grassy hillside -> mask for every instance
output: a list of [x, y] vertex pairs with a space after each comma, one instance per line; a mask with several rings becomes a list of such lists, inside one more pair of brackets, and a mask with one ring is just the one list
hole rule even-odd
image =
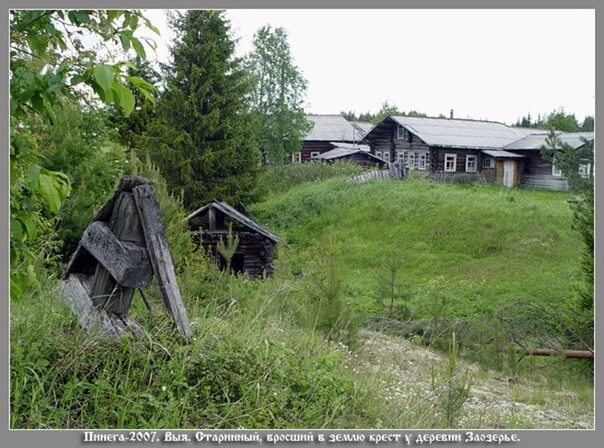
[[287, 241], [286, 257], [293, 270], [303, 272], [316, 266], [317, 251], [334, 238], [339, 248], [338, 261], [344, 279], [346, 295], [359, 310], [375, 311], [375, 298], [379, 296], [387, 264], [385, 260], [393, 251], [403, 264], [399, 280], [407, 293], [416, 318], [433, 315], [437, 305], [440, 315], [466, 316], [492, 311], [502, 304], [520, 300], [532, 300], [564, 304], [572, 298], [572, 283], [579, 276], [578, 263], [580, 244], [571, 226], [571, 214], [567, 201], [571, 196], [564, 193], [544, 191], [510, 190], [478, 185], [470, 186], [435, 184], [419, 179], [405, 182], [388, 181], [357, 184], [335, 179], [302, 185], [254, 206], [252, 210], [257, 219]]
[[[508, 191], [482, 186], [435, 185], [423, 181], [351, 183], [341, 179], [314, 181], [301, 177], [306, 182], [251, 207], [254, 216], [283, 238], [273, 278], [254, 282], [245, 276], [226, 276], [196, 249], [184, 227], [185, 212], [158, 180], [159, 199], [182, 294], [195, 336], [184, 345], [166, 318], [157, 287], [147, 290], [154, 307], [150, 315], [136, 296], [130, 315], [148, 331], [142, 339], [124, 338], [119, 344], [84, 335], [57, 290], [56, 273], [45, 276], [43, 288], [11, 302], [11, 428], [239, 428], [368, 428], [391, 427], [426, 428], [462, 426], [483, 427], [586, 427], [591, 413], [591, 377], [564, 360], [547, 361], [557, 377], [543, 375], [541, 360], [524, 360], [521, 373], [514, 358], [499, 352], [486, 367], [500, 369], [496, 379], [492, 372], [471, 367], [475, 380], [464, 406], [451, 410], [451, 390], [460, 386], [466, 365], [451, 369], [451, 359], [399, 338], [385, 340], [380, 333], [357, 332], [367, 317], [385, 312], [377, 299], [384, 295], [384, 258], [393, 253], [404, 262], [397, 283], [405, 293], [396, 299], [409, 305], [411, 321], [483, 315], [514, 301], [555, 304], [561, 310], [571, 298], [580, 246], [571, 228], [567, 193]], [[495, 383], [507, 396], [505, 410], [491, 406], [502, 397], [473, 393], [492, 389]], [[532, 420], [531, 415], [550, 411], [557, 408], [563, 415], [555, 421]], [[500, 384], [502, 375], [513, 374], [519, 382]], [[451, 334], [448, 330], [441, 334], [446, 346]], [[155, 171], [140, 173], [159, 180]]]

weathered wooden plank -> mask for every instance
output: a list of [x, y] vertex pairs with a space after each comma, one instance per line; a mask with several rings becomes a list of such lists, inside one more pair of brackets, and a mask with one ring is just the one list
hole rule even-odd
[[[91, 296], [95, 306], [103, 308], [110, 313], [114, 313], [120, 315], [126, 314], [130, 306], [134, 292], [134, 288], [120, 285], [103, 265], [99, 263], [95, 273], [95, 282]], [[144, 237], [133, 195], [129, 192], [122, 191], [116, 199], [109, 223], [109, 227], [117, 238], [124, 241], [128, 241], [141, 244], [144, 239]]]
[[87, 228], [82, 236], [81, 243], [109, 272], [114, 279], [121, 285], [133, 288], [142, 288], [148, 286], [152, 278], [153, 273], [146, 248], [139, 246], [135, 243], [119, 240], [105, 223], [96, 220]]
[[134, 187], [133, 191], [135, 202], [141, 222], [150, 259], [168, 312], [172, 315], [179, 330], [186, 337], [190, 337], [192, 332], [177, 282], [173, 262], [165, 236], [160, 214], [159, 206], [153, 185], [147, 184]]
[[104, 310], [95, 307], [90, 297], [91, 287], [91, 279], [82, 274], [75, 273], [70, 275], [63, 283], [63, 287], [62, 294], [72, 311], [77, 317], [82, 328], [86, 332], [90, 334], [96, 333], [114, 339], [118, 339], [124, 334], [128, 332], [137, 335], [143, 334], [141, 328], [132, 320], [125, 316], [121, 317], [107, 314]]

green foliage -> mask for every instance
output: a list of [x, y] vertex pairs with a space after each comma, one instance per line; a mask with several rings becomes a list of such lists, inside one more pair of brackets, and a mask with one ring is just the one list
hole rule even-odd
[[[86, 98], [85, 90], [76, 85], [82, 84], [93, 90], [98, 98], [108, 104], [118, 104], [127, 115], [134, 107], [132, 93], [127, 86], [136, 84], [125, 78], [122, 63], [107, 64], [98, 61], [96, 53], [84, 47], [79, 37], [85, 32], [101, 38], [105, 43], [117, 42], [119, 35], [123, 44], [133, 41], [132, 35], [142, 21], [150, 28], [155, 28], [137, 11], [11, 10], [10, 17], [10, 115], [11, 135], [10, 139], [11, 207], [11, 293], [18, 296], [25, 289], [36, 285], [34, 261], [46, 255], [36, 239], [42, 232], [52, 240], [54, 222], [62, 204], [71, 191], [69, 176], [59, 171], [53, 171], [43, 167], [41, 146], [34, 128], [57, 121], [57, 112], [62, 104]], [[119, 25], [116, 19], [123, 19]]]
[[229, 24], [222, 11], [193, 10], [173, 16], [172, 25], [176, 33], [176, 39], [172, 48], [172, 60], [167, 69], [165, 88], [158, 103], [158, 118], [148, 126], [140, 146], [160, 169], [172, 192], [178, 193], [183, 190], [185, 206], [189, 208], [197, 207], [213, 199], [220, 199], [235, 204], [249, 200], [256, 184], [256, 176], [260, 162], [259, 150], [246, 109], [245, 98], [251, 87], [250, 81], [234, 54], [234, 43], [230, 36]]
[[518, 119], [514, 126], [545, 129], [552, 129], [565, 132], [593, 131], [593, 117], [586, 117], [582, 125], [579, 124], [574, 114], [567, 114], [562, 107], [542, 116], [539, 114], [536, 120], [532, 120], [530, 113]]
[[322, 163], [297, 163], [277, 166], [271, 165], [262, 167], [259, 175], [257, 191], [257, 197], [264, 198], [271, 194], [283, 193], [300, 184], [308, 182], [336, 177], [351, 177], [361, 173], [362, 169], [357, 165], [352, 163], [338, 161], [332, 164]]
[[226, 270], [227, 274], [231, 274], [231, 265], [232, 259], [239, 245], [239, 234], [237, 233], [234, 234], [232, 230], [232, 223], [229, 223], [228, 231], [226, 237], [226, 243], [221, 236], [216, 248], [218, 252], [223, 258], [226, 262]]
[[265, 163], [281, 164], [289, 160], [292, 154], [300, 148], [304, 136], [311, 128], [311, 124], [305, 119], [303, 107], [307, 83], [300, 70], [294, 63], [291, 54], [286, 31], [280, 27], [273, 29], [268, 25], [259, 29], [254, 36], [252, 51], [246, 56], [245, 67], [253, 78], [254, 86], [249, 95], [249, 105], [255, 125], [258, 139]]
[[315, 317], [313, 327], [322, 332], [329, 341], [344, 342], [351, 346], [356, 345], [356, 330], [355, 319], [344, 297], [345, 289], [338, 257], [340, 250], [336, 241], [333, 237], [329, 237], [325, 245], [317, 249], [315, 257], [316, 261], [314, 268], [310, 276], [310, 281], [307, 287], [307, 292], [310, 299], [310, 315]]
[[52, 124], [44, 123], [34, 129], [40, 143], [43, 164], [46, 168], [62, 172], [68, 176], [71, 186], [71, 193], [63, 202], [56, 226], [57, 238], [62, 241], [62, 253], [64, 260], [74, 251], [82, 233], [96, 212], [107, 200], [112, 192], [119, 177], [128, 167], [124, 148], [114, 143], [115, 135], [108, 125], [104, 113], [89, 109], [83, 109], [76, 105], [66, 104], [55, 112], [56, 119]]
[[156, 110], [155, 106], [158, 94], [153, 91], [159, 83], [161, 78], [159, 73], [154, 69], [148, 61], [136, 58], [128, 68], [128, 80], [145, 88], [134, 92], [135, 101], [139, 106], [127, 116], [123, 114], [117, 113], [116, 107], [113, 108], [115, 112], [109, 117], [112, 124], [116, 127], [119, 140], [125, 147], [136, 152], [140, 152], [142, 143], [143, 135], [148, 129], [151, 124], [156, 118]]
[[406, 290], [407, 286], [401, 283], [400, 278], [401, 269], [403, 265], [402, 260], [396, 247], [392, 247], [389, 255], [383, 258], [378, 273], [378, 280], [379, 284], [378, 295], [378, 301], [381, 306], [386, 308], [388, 312], [388, 317], [403, 320], [409, 319], [412, 315], [407, 302], [410, 297]]
[[459, 348], [455, 337], [455, 333], [452, 333], [448, 353], [447, 363], [442, 372], [437, 372], [433, 367], [432, 374], [432, 390], [438, 394], [445, 428], [454, 428], [459, 420], [463, 405], [469, 398], [472, 380], [471, 375], [468, 371], [460, 372], [457, 365], [459, 354]]
[[581, 166], [588, 165], [593, 167], [594, 155], [594, 142], [585, 140], [584, 145], [576, 149], [567, 144], [561, 142], [555, 131], [551, 131], [547, 140], [547, 147], [541, 147], [541, 153], [543, 157], [553, 162], [561, 170], [568, 182], [571, 189], [578, 193], [577, 197], [570, 200], [569, 202], [573, 211], [573, 226], [578, 232], [584, 245], [584, 249], [581, 258], [581, 264], [584, 275], [584, 283], [579, 289], [582, 309], [593, 310], [594, 264], [594, 183], [593, 174], [586, 175], [581, 173]]

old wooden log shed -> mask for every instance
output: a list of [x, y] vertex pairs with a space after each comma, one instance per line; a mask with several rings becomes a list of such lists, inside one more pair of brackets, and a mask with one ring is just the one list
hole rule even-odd
[[226, 265], [226, 261], [216, 249], [221, 237], [225, 243], [230, 225], [233, 233], [239, 236], [239, 243], [231, 262], [231, 269], [237, 273], [246, 273], [253, 278], [257, 278], [265, 274], [270, 276], [273, 272], [273, 250], [279, 239], [250, 218], [244, 215], [223, 201], [213, 201], [190, 214], [187, 218], [190, 231], [199, 233], [202, 245], [208, 249], [219, 268], [224, 269]]

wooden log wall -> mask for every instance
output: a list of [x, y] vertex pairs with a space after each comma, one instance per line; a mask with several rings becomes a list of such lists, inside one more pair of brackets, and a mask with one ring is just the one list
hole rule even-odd
[[375, 155], [377, 151], [388, 151], [390, 154], [390, 161], [396, 161], [397, 151], [416, 151], [420, 153], [424, 152], [427, 156], [426, 166], [430, 168], [430, 147], [414, 134], [409, 133], [407, 138], [398, 138], [398, 123], [391, 119], [387, 119], [378, 125], [365, 140], [369, 145], [371, 153]]
[[305, 141], [300, 151], [301, 153], [301, 162], [308, 162], [311, 158], [311, 153], [314, 152], [324, 153], [334, 148], [334, 147], [330, 142], [326, 141]]
[[[243, 271], [253, 278], [258, 278], [262, 276], [264, 272], [270, 276], [273, 272], [273, 252], [274, 244], [269, 240], [257, 233], [240, 231], [242, 232], [237, 232], [239, 236], [239, 244], [236, 250], [234, 257], [243, 256]], [[224, 263], [220, 255], [217, 250], [217, 245], [221, 237], [226, 240], [226, 232], [203, 232], [202, 237], [202, 242], [203, 246], [209, 249], [217, 264], [220, 268], [224, 268]]]

